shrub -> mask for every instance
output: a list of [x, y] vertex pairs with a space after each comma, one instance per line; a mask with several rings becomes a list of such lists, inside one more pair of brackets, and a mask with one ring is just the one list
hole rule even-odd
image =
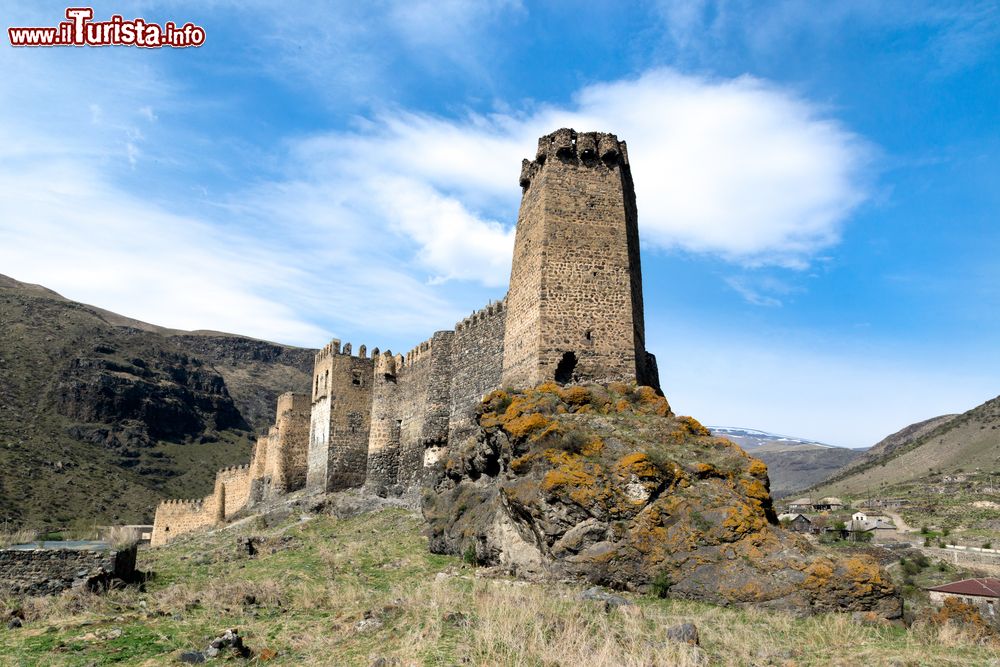
[[944, 527], [941, 531], [941, 537], [945, 537], [949, 536], [950, 532], [950, 528]]
[[576, 454], [580, 454], [590, 441], [590, 438], [578, 430], [573, 430], [562, 435], [558, 440], [557, 444], [559, 448], [570, 453]]
[[930, 531], [929, 532], [929, 528], [927, 525], [923, 525], [920, 530], [920, 534], [925, 535], [927, 535]]
[[478, 566], [479, 563], [475, 545], [473, 544], [468, 545], [463, 553], [463, 561], [467, 564], [474, 566]]
[[992, 549], [992, 543], [989, 541], [987, 541], [982, 544], [982, 548], [985, 549]]
[[658, 573], [652, 582], [652, 591], [657, 597], [662, 598], [668, 597], [669, 589], [673, 586], [673, 582], [668, 571], [665, 570]]

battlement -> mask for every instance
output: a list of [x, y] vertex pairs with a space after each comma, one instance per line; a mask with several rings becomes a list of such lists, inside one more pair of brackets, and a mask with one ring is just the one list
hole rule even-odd
[[547, 162], [568, 163], [612, 170], [621, 165], [629, 165], [626, 142], [619, 140], [615, 134], [600, 132], [585, 132], [579, 133], [569, 128], [564, 128], [539, 138], [535, 160], [523, 160], [519, 182], [523, 190], [527, 190], [536, 176]]
[[205, 501], [203, 497], [202, 499], [166, 499], [160, 501], [159, 505], [180, 506], [187, 506], [192, 508], [199, 508], [203, 506]]
[[504, 299], [490, 303], [485, 307], [475, 312], [462, 320], [455, 325], [454, 330], [458, 332], [473, 326], [481, 324], [494, 317], [503, 313], [506, 306], [506, 297]]
[[288, 411], [308, 411], [311, 404], [310, 395], [303, 393], [291, 392], [287, 392], [280, 395], [277, 400], [277, 409], [276, 411], [278, 416]]
[[431, 338], [413, 347], [405, 356], [404, 366], [408, 367], [412, 366], [422, 359], [429, 356], [433, 350], [433, 343]]
[[[363, 344], [359, 346], [357, 355], [352, 353], [352, 344], [348, 342], [342, 345], [340, 339], [333, 339], [316, 354], [315, 361], [319, 363], [335, 355], [352, 356], [359, 358], [368, 358], [367, 346]], [[375, 358], [378, 352], [378, 347], [372, 350], [371, 358]]]

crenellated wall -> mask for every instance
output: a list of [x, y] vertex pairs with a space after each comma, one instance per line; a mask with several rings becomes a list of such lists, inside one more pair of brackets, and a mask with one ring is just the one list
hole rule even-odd
[[278, 397], [276, 422], [265, 435], [258, 438], [249, 464], [224, 468], [217, 472], [212, 494], [198, 500], [168, 500], [160, 503], [155, 514], [151, 545], [158, 546], [181, 534], [218, 525], [250, 505], [276, 495], [300, 489], [305, 485], [308, 440], [310, 395], [289, 392]]
[[150, 542], [151, 546], [159, 546], [180, 535], [216, 525], [221, 522], [222, 518], [219, 514], [217, 506], [215, 493], [203, 499], [187, 500], [174, 499], [162, 501], [157, 507], [154, 520], [154, 526]]

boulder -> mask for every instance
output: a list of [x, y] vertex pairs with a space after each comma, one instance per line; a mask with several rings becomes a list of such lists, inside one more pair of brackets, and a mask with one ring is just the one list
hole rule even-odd
[[492, 392], [479, 407], [478, 426], [466, 441], [455, 443], [425, 478], [423, 505], [432, 551], [460, 555], [522, 575], [578, 579], [609, 587], [726, 604], [759, 605], [805, 615], [821, 611], [872, 611], [889, 618], [899, 617], [902, 601], [888, 576], [870, 556], [839, 557], [810, 543], [806, 538], [780, 530], [772, 507], [766, 466], [727, 439], [714, 437], [693, 418], [674, 416], [666, 400], [652, 389], [619, 383], [562, 387], [549, 382], [531, 390]]

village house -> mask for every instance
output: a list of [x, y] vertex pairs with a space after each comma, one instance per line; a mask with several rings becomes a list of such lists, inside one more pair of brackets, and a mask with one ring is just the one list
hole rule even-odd
[[811, 532], [812, 527], [812, 523], [807, 517], [800, 513], [785, 513], [778, 516], [780, 523], [788, 529], [796, 532], [807, 533]]
[[788, 507], [788, 511], [793, 513], [796, 512], [808, 512], [813, 511], [813, 502], [811, 498], [807, 497], [803, 497], [789, 503]]
[[836, 497], [827, 497], [821, 499], [813, 504], [813, 511], [837, 511], [844, 508], [845, 505], [841, 499]]
[[940, 586], [927, 588], [931, 603], [937, 607], [941, 607], [948, 598], [956, 598], [965, 603], [977, 607], [983, 617], [991, 621], [997, 621], [997, 608], [1000, 604], [1000, 579], [994, 578], [973, 578], [954, 582]]

